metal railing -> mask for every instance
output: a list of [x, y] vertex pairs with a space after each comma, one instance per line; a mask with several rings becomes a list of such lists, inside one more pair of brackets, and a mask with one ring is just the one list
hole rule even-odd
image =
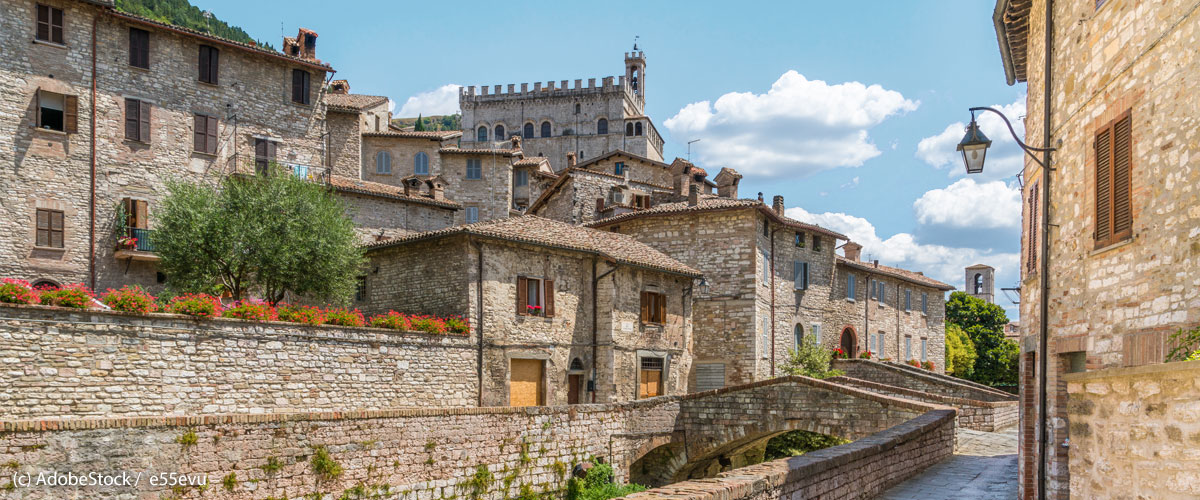
[[277, 169], [284, 170], [299, 178], [318, 183], [328, 183], [331, 171], [329, 167], [292, 162], [262, 159], [251, 156], [234, 155], [228, 159], [229, 167], [227, 171], [232, 174], [255, 175], [263, 175], [268, 172]]
[[155, 252], [152, 237], [154, 230], [145, 228], [127, 227], [126, 232], [127, 236], [135, 239], [133, 246], [123, 248], [144, 252]]

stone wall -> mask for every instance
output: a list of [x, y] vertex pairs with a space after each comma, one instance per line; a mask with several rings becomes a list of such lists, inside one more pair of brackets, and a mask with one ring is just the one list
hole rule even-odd
[[[1070, 494], [1078, 498], [1110, 498], [1115, 497], [1177, 499], [1200, 497], [1200, 457], [1195, 453], [1200, 441], [1200, 361], [1192, 361], [1066, 374], [1069, 448]], [[1055, 441], [1052, 446], [1061, 447], [1063, 442]]]
[[[402, 186], [400, 179], [415, 174], [415, 155], [424, 152], [428, 158], [429, 175], [443, 174], [442, 162], [444, 158], [437, 152], [441, 145], [441, 141], [424, 138], [411, 138], [368, 134], [362, 135], [361, 178], [356, 171], [352, 177], [395, 186]], [[389, 152], [391, 159], [391, 173], [380, 173], [376, 164], [377, 156], [380, 151]], [[448, 198], [459, 201], [450, 194], [447, 194]]]
[[338, 192], [338, 196], [345, 206], [347, 214], [352, 220], [361, 240], [365, 242], [374, 242], [381, 234], [385, 237], [392, 238], [413, 233], [442, 229], [454, 225], [458, 209], [386, 197], [347, 192]]
[[955, 446], [955, 419], [953, 410], [931, 410], [905, 423], [847, 444], [807, 453], [801, 456], [782, 459], [720, 473], [715, 478], [681, 482], [630, 495], [630, 499], [674, 498], [692, 500], [715, 498], [730, 500], [763, 500], [809, 498], [870, 498], [950, 456]]
[[0, 385], [6, 388], [0, 396], [0, 418], [50, 418], [54, 417], [200, 415], [223, 413], [266, 413], [282, 411], [330, 411], [433, 406], [472, 406], [477, 400], [476, 349], [469, 337], [399, 332], [381, 329], [251, 322], [231, 319], [198, 320], [182, 316], [158, 314], [140, 316], [98, 311], [75, 311], [32, 306], [0, 306], [0, 352], [8, 369], [0, 373]]
[[627, 181], [622, 177], [616, 176], [608, 172], [601, 172], [588, 169], [571, 169], [560, 174], [571, 176], [553, 192], [545, 202], [530, 214], [574, 224], [583, 224], [595, 221], [598, 217], [596, 199], [603, 199], [605, 207], [613, 205], [612, 191], [614, 187], [624, 186], [624, 194], [623, 206], [631, 206], [633, 194], [648, 194], [660, 192], [658, 186], [632, 181]]
[[336, 111], [330, 110], [325, 117], [329, 133], [329, 162], [334, 174], [357, 179], [364, 177], [362, 126], [358, 122], [360, 114], [356, 112]]
[[[18, 487], [5, 494], [26, 500], [59, 499], [65, 494], [101, 500], [124, 498], [156, 498], [250, 500], [269, 498], [301, 498], [317, 492], [332, 494], [323, 498], [352, 498], [381, 497], [411, 500], [458, 498], [495, 499], [537, 495], [561, 496], [573, 466], [596, 456], [611, 462], [623, 462], [657, 435], [670, 434], [679, 405], [677, 398], [667, 397], [621, 404], [523, 408], [414, 409], [365, 411], [340, 409], [336, 412], [97, 419], [0, 421], [0, 463], [5, 464], [5, 485], [11, 474], [31, 474], [35, 480], [41, 471], [84, 473], [145, 472], [139, 487]], [[151, 486], [148, 475], [174, 472], [207, 477], [207, 488]], [[329, 455], [326, 464], [340, 467], [337, 477], [319, 474], [313, 463], [322, 448]], [[618, 468], [619, 479], [625, 480], [625, 472]]]
[[892, 363], [883, 363], [865, 360], [835, 360], [832, 367], [842, 370], [850, 377], [936, 395], [988, 402], [1017, 401], [1017, 396], [992, 389], [981, 389], [973, 384], [963, 383], [950, 377], [932, 373], [921, 373], [917, 370], [909, 370]]
[[1002, 430], [1017, 424], [1018, 416], [1018, 401], [989, 402], [934, 394], [905, 388], [841, 376], [827, 379], [832, 382], [859, 388], [889, 396], [914, 400], [934, 404], [952, 406], [958, 410], [957, 417], [958, 427], [989, 432]]

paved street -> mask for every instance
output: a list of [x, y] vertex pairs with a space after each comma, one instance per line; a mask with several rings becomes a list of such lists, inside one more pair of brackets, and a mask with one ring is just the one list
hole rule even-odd
[[973, 500], [1010, 500], [1016, 498], [1018, 482], [1017, 441], [1017, 428], [1013, 426], [1007, 430], [995, 433], [958, 429], [958, 447], [954, 456], [928, 469], [920, 475], [900, 484], [878, 497], [882, 500], [935, 500], [969, 498]]

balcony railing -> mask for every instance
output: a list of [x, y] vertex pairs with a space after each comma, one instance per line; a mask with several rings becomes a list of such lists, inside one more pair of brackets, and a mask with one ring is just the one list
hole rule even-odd
[[234, 174], [251, 175], [262, 175], [274, 169], [282, 169], [299, 178], [318, 183], [328, 183], [331, 171], [329, 167], [275, 160], [269, 160], [239, 155], [235, 155], [229, 158], [229, 172]]
[[155, 252], [152, 236], [155, 230], [143, 228], [128, 227], [124, 229], [127, 237], [134, 239], [132, 245], [122, 245], [120, 249], [129, 250], [133, 250], [141, 252]]

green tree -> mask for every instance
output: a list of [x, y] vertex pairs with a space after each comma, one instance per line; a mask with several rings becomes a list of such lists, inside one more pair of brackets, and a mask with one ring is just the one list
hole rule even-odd
[[849, 443], [849, 440], [833, 436], [799, 430], [784, 433], [770, 439], [767, 444], [764, 456], [764, 461], [800, 455], [809, 452], [843, 444]]
[[352, 224], [340, 201], [322, 185], [299, 179], [273, 166], [270, 176], [228, 177], [219, 187], [178, 182], [168, 183], [168, 194], [157, 214], [157, 229], [154, 235], [155, 248], [162, 260], [160, 266], [170, 279], [171, 287], [180, 292], [229, 290], [234, 299], [245, 298], [251, 291], [274, 304], [289, 294], [344, 303], [354, 292], [357, 274], [365, 261]]
[[946, 304], [946, 316], [948, 324], [956, 325], [965, 332], [975, 348], [976, 354], [974, 365], [967, 379], [990, 385], [1001, 385], [1016, 384], [1017, 378], [1019, 348], [1016, 343], [1005, 338], [1003, 332], [1008, 320], [1003, 308], [962, 292], [953, 292]]
[[414, 126], [414, 131], [426, 131], [423, 121], [424, 122], [421, 114], [419, 114]]
[[789, 349], [788, 358], [783, 365], [782, 370], [789, 375], [805, 376], [820, 379], [844, 375], [844, 371], [831, 369], [832, 352], [806, 336], [799, 346], [795, 349]]
[[977, 354], [973, 343], [968, 335], [958, 325], [947, 323], [945, 328], [946, 346], [946, 372], [961, 378], [967, 378], [973, 371]]

